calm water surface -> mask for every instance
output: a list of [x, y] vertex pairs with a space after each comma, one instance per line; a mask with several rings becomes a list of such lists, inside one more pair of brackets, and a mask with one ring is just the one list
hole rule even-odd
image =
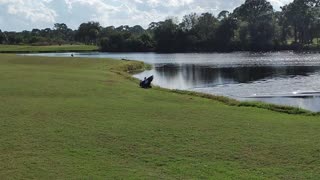
[[[257, 53], [239, 52], [237, 53], [190, 53], [168, 54], [144, 53], [74, 53], [75, 57], [85, 57], [114, 58], [121, 59], [140, 60], [153, 65], [153, 69], [136, 75], [137, 78], [142, 79], [147, 76], [154, 75], [155, 77], [154, 84], [165, 88], [174, 89], [188, 90], [231, 97], [239, 100], [256, 101], [262, 101], [277, 104], [287, 105], [299, 107], [313, 111], [320, 112], [320, 54], [314, 53], [300, 53], [286, 52], [264, 53]], [[37, 54], [35, 55], [54, 56], [71, 56], [71, 53], [51, 53], [47, 54]]]

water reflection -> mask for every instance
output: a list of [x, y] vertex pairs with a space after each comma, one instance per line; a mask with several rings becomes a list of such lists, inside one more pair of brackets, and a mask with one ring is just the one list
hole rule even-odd
[[[301, 107], [301, 108], [309, 110], [315, 112], [319, 112], [320, 110], [320, 97], [307, 97], [303, 98], [266, 98], [260, 99], [262, 98], [251, 99], [257, 101], [261, 101], [273, 104], [285, 105], [289, 105], [297, 107]], [[242, 99], [245, 100], [249, 100], [247, 99]]]
[[304, 76], [308, 76], [320, 72], [320, 66], [287, 66], [247, 67], [238, 67], [218, 68], [207, 66], [191, 64], [184, 64], [180, 65], [176, 64], [163, 64], [161, 65], [156, 65], [154, 69], [140, 74], [136, 75], [136, 77], [141, 79], [146, 76], [155, 75], [155, 83], [163, 87], [174, 89], [183, 89], [206, 88], [223, 85], [233, 84], [237, 84], [252, 83], [258, 81], [266, 81], [270, 79], [291, 78], [299, 77]]
[[[73, 53], [75, 57], [104, 58], [109, 58], [139, 60], [153, 65], [153, 69], [134, 76], [140, 79], [151, 75], [155, 75], [154, 84], [167, 88], [189, 90], [232, 97], [241, 100], [255, 100], [284, 105], [289, 105], [304, 108], [313, 111], [320, 111], [320, 94], [318, 93], [304, 98], [292, 96], [293, 92], [302, 91], [320, 91], [320, 54], [314, 53], [272, 52], [274, 53], [252, 53], [246, 52], [224, 53], [186, 53], [168, 54], [146, 53]], [[42, 56], [55, 56], [70, 57], [72, 53], [48, 53], [44, 54], [32, 54]], [[252, 96], [257, 97], [269, 97], [267, 98], [252, 98]]]

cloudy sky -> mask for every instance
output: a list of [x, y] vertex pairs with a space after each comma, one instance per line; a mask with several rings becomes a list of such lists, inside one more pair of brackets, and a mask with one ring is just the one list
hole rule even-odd
[[[164, 20], [165, 18], [174, 16], [180, 18], [184, 15], [193, 12], [201, 13], [202, 12], [209, 12], [216, 14], [222, 10], [227, 10], [231, 11], [236, 7], [243, 3], [246, 0], [0, 0], [0, 29], [8, 31], [15, 30], [15, 31], [30, 30], [33, 28], [40, 28], [53, 27], [53, 23], [66, 23], [70, 28], [75, 29], [83, 22], [92, 21], [90, 20], [99, 21], [103, 26], [134, 25], [138, 24], [146, 27], [150, 22]], [[275, 9], [279, 9], [283, 5], [293, 1], [294, 0], [270, 0]]]

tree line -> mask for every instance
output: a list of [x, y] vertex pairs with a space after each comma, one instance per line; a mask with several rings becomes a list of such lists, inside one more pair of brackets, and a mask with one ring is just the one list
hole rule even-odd
[[113, 27], [115, 26], [103, 27], [97, 22], [92, 22], [82, 23], [76, 31], [69, 28], [63, 23], [58, 23], [54, 25], [53, 29], [49, 28], [43, 29], [33, 29], [32, 31], [12, 32], [2, 32], [0, 29], [0, 44], [29, 44], [38, 45], [67, 44], [80, 43], [98, 45], [102, 51], [147, 51], [170, 52], [211, 51], [237, 51], [241, 50], [252, 51], [265, 51], [276, 50], [299, 49], [316, 47], [317, 43], [317, 38], [320, 38], [320, 0], [294, 0], [293, 2], [282, 7], [280, 11], [275, 11], [271, 3], [265, 0], [246, 0], [242, 5], [236, 8], [233, 12], [223, 11], [216, 16], [210, 13], [197, 14], [193, 13], [184, 16], [181, 22], [174, 18], [169, 18], [163, 21], [150, 23], [149, 27], [145, 29], [138, 25], [132, 27], [128, 26]]

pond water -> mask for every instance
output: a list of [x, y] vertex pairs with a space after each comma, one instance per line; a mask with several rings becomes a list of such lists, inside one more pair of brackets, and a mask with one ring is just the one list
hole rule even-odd
[[[294, 106], [299, 107], [320, 113], [320, 53], [303, 53], [283, 52], [261, 53], [238, 52], [232, 53], [188, 53], [168, 54], [146, 53], [95, 53], [73, 53], [75, 57], [90, 57], [109, 58], [139, 60], [153, 65], [153, 69], [136, 75], [137, 78], [142, 79], [147, 76], [154, 75], [155, 77], [153, 84], [170, 89], [177, 89], [194, 91], [226, 96], [240, 100], [253, 101], [260, 101], [277, 104]], [[71, 53], [48, 53], [44, 54], [34, 54], [32, 55], [51, 56], [71, 56]]]

